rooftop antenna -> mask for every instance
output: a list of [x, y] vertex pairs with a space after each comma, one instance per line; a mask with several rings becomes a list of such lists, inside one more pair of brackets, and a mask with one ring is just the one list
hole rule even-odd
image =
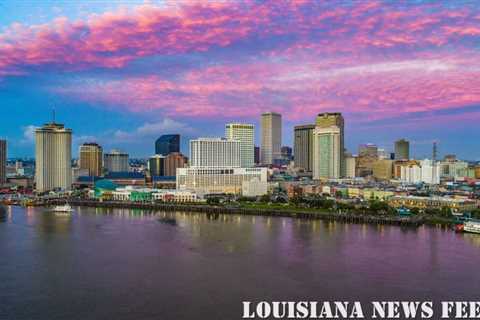
[[437, 141], [433, 141], [433, 147], [432, 158], [433, 162], [436, 162], [437, 158]]
[[55, 118], [56, 114], [55, 113], [55, 107], [53, 107], [52, 110], [52, 123], [55, 124]]

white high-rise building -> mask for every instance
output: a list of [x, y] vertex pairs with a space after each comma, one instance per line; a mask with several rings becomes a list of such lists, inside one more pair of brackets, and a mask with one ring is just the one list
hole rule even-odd
[[425, 159], [417, 163], [406, 166], [401, 166], [400, 176], [400, 180], [403, 182], [415, 184], [417, 183], [438, 184], [440, 183], [440, 167], [439, 163], [436, 163], [429, 159]]
[[190, 167], [241, 167], [241, 142], [238, 140], [229, 140], [222, 138], [197, 138], [199, 139], [190, 140]]
[[240, 165], [245, 168], [254, 166], [254, 124], [231, 123], [227, 123], [225, 127], [225, 138], [229, 140], [236, 140], [240, 141]]
[[71, 153], [72, 133], [71, 129], [66, 129], [64, 125], [53, 122], [35, 130], [36, 152], [36, 171], [35, 175], [36, 183], [36, 191], [41, 192], [50, 191], [55, 189], [70, 190], [72, 182], [71, 157]]
[[341, 135], [341, 130], [338, 126], [322, 127], [317, 126], [313, 132], [313, 179], [319, 179], [323, 178], [327, 179], [331, 178], [336, 179], [342, 177], [341, 171], [342, 167], [342, 157], [344, 150], [342, 150]]
[[260, 159], [261, 163], [266, 165], [273, 164], [275, 159], [281, 159], [282, 130], [282, 119], [281, 115], [277, 113], [270, 112], [262, 114], [261, 123], [261, 146]]

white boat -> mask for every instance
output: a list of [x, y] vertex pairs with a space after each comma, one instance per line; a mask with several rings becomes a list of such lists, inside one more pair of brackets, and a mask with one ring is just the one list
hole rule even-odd
[[63, 205], [60, 205], [56, 206], [53, 208], [53, 212], [60, 213], [68, 213], [73, 212], [73, 210], [71, 206], [67, 204]]
[[465, 232], [476, 233], [480, 234], [480, 223], [479, 221], [475, 221], [471, 220], [473, 221], [466, 221], [463, 226], [463, 231]]

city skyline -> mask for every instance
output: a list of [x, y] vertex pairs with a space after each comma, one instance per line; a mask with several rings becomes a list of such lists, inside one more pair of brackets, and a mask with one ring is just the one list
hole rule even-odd
[[[413, 158], [431, 157], [433, 141], [439, 141], [439, 154], [454, 153], [463, 159], [480, 160], [476, 124], [480, 119], [480, 53], [478, 46], [480, 35], [480, 6], [471, 1], [413, 2], [406, 4], [383, 1], [281, 2], [245, 2], [199, 3], [185, 2], [169, 5], [161, 1], [136, 1], [82, 5], [75, 3], [23, 2], [5, 1], [0, 6], [0, 115], [8, 120], [0, 135], [9, 141], [9, 157], [34, 156], [33, 131], [47, 121], [53, 106], [58, 112], [58, 121], [73, 129], [74, 155], [82, 143], [96, 141], [107, 150], [115, 148], [126, 150], [134, 157], [151, 155], [152, 144], [159, 135], [177, 133], [182, 136], [182, 152], [188, 154], [187, 141], [202, 136], [223, 137], [225, 123], [236, 122], [251, 123], [260, 128], [260, 114], [271, 111], [281, 113], [283, 118], [283, 145], [293, 146], [293, 126], [311, 123], [317, 113], [340, 112], [345, 116], [345, 146], [354, 154], [359, 144], [371, 142], [392, 152], [394, 141], [404, 138], [410, 141]], [[256, 144], [259, 145], [259, 130], [256, 130]]]

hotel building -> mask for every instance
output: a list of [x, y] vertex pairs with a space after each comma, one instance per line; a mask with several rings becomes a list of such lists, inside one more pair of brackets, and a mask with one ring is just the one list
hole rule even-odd
[[53, 122], [44, 125], [44, 126], [35, 130], [36, 165], [35, 176], [37, 192], [41, 192], [50, 191], [55, 189], [70, 190], [72, 183], [71, 156], [72, 133], [71, 129], [65, 128], [63, 124]]
[[190, 140], [190, 167], [241, 167], [241, 142], [238, 140], [229, 140], [222, 138], [197, 138], [199, 139]]
[[316, 127], [313, 133], [314, 141], [313, 151], [314, 153], [313, 160], [313, 179], [327, 179], [331, 178], [336, 179], [342, 177], [341, 172], [341, 164], [343, 151], [341, 147], [341, 129], [337, 126], [333, 126], [329, 127]]
[[[177, 190], [190, 190], [200, 194], [224, 193], [229, 194], [241, 194], [245, 184], [254, 181], [257, 183], [256, 193], [260, 189], [266, 192], [267, 178], [267, 168], [254, 168], [210, 167], [206, 168], [198, 167], [191, 167], [189, 168], [181, 168], [177, 169], [176, 186]], [[244, 189], [250, 189], [247, 184]]]
[[230, 123], [225, 125], [225, 138], [229, 140], [236, 140], [240, 141], [240, 166], [245, 168], [254, 166], [254, 125], [252, 124]]

